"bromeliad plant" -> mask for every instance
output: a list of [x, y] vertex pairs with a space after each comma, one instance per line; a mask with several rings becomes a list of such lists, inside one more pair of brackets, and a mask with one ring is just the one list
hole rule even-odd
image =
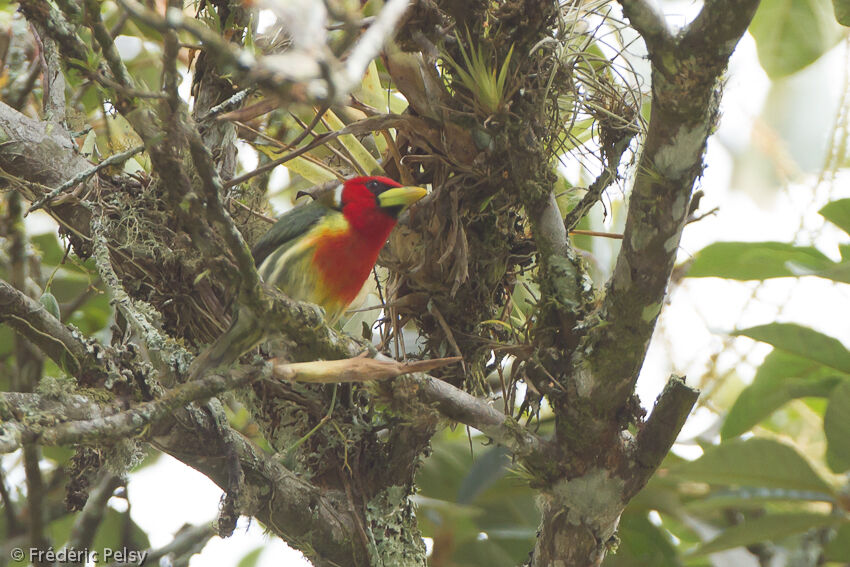
[[468, 30], [466, 36], [467, 48], [459, 35], [455, 35], [463, 61], [463, 66], [448, 54], [443, 52], [444, 58], [465, 88], [471, 93], [476, 109], [485, 116], [489, 116], [503, 112], [507, 109], [511, 97], [515, 89], [508, 84], [509, 72], [514, 46], [512, 45], [500, 66], [495, 57], [488, 56], [484, 48], [480, 43], [475, 45]]

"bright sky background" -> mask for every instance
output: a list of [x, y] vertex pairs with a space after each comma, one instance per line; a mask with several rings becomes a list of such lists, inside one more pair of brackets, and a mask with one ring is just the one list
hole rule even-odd
[[[766, 183], [746, 168], [747, 159], [735, 161], [734, 156], [750, 152], [754, 140], [764, 146], [764, 136], [752, 135], [771, 84], [759, 65], [752, 37], [745, 36], [733, 57], [726, 85], [719, 130], [709, 143], [706, 171], [699, 185], [706, 192], [700, 211], [720, 207], [718, 214], [686, 227], [680, 251], [680, 261], [716, 240], [792, 240], [798, 233], [801, 211], [805, 213], [805, 228], [822, 226], [817, 210], [827, 201], [850, 196], [846, 177], [841, 192], [813, 191], [815, 170], [803, 171], [784, 188], [774, 182]], [[813, 277], [796, 280], [773, 280], [760, 287], [755, 302], [749, 300], [754, 284], [707, 279], [687, 280], [673, 292], [671, 304], [665, 308], [637, 389], [645, 407], [650, 407], [671, 372], [687, 376], [694, 384], [705, 370], [709, 357], [720, 350], [724, 331], [778, 320], [799, 322], [836, 337], [850, 346], [850, 328], [846, 323], [846, 313], [850, 312], [850, 293], [847, 286], [838, 286]], [[148, 534], [154, 547], [165, 545], [183, 524], [215, 521], [222, 492], [208, 478], [165, 455], [157, 463], [132, 474], [128, 488], [132, 517]], [[834, 119], [846, 64], [844, 46], [840, 46], [786, 83], [790, 96], [784, 111], [791, 120], [784, 120], [791, 137], [783, 141], [787, 152], [804, 157], [806, 147], [816, 168], [822, 161], [827, 134]], [[266, 536], [258, 522], [243, 518], [234, 536], [225, 541], [215, 538], [191, 562], [192, 567], [234, 567], [245, 554], [263, 545], [259, 566], [272, 567], [309, 565], [299, 553], [288, 548], [278, 538]], [[742, 379], [748, 380], [768, 349], [739, 338], [736, 348], [750, 364], [739, 364], [737, 357], [725, 354], [724, 365], [735, 366]], [[817, 246], [828, 255], [837, 259], [837, 242], [848, 237], [829, 225], [814, 239]], [[712, 427], [713, 422], [709, 413], [701, 410], [685, 425], [683, 441]], [[3, 458], [4, 469], [20, 459], [18, 454]], [[695, 457], [700, 453], [678, 445], [678, 452]], [[23, 477], [11, 470], [10, 482], [23, 482]], [[605, 243], [597, 252], [605, 257]], [[682, 4], [689, 13], [693, 4]]]

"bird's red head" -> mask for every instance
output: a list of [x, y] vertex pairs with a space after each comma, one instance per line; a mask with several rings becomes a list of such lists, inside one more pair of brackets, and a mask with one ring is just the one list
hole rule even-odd
[[353, 229], [362, 233], [377, 234], [388, 234], [396, 223], [398, 216], [406, 207], [422, 198], [426, 194], [426, 190], [418, 187], [403, 186], [391, 179], [379, 176], [352, 177], [339, 188], [335, 199], [341, 211]]

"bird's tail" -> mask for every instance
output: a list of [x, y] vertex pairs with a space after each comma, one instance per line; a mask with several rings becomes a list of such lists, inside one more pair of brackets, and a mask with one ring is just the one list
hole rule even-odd
[[214, 369], [224, 366], [228, 367], [238, 360], [240, 356], [261, 343], [264, 337], [263, 327], [251, 311], [238, 307], [230, 327], [211, 345], [196, 358], [189, 370], [189, 380], [195, 380]]

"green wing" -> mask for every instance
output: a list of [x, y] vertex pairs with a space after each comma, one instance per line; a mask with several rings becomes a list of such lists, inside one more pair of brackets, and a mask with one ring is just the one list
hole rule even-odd
[[261, 266], [264, 260], [278, 249], [282, 251], [293, 245], [297, 238], [305, 234], [323, 217], [328, 213], [328, 208], [319, 201], [314, 201], [303, 206], [296, 207], [284, 214], [261, 239], [257, 242], [252, 251], [256, 266]]

